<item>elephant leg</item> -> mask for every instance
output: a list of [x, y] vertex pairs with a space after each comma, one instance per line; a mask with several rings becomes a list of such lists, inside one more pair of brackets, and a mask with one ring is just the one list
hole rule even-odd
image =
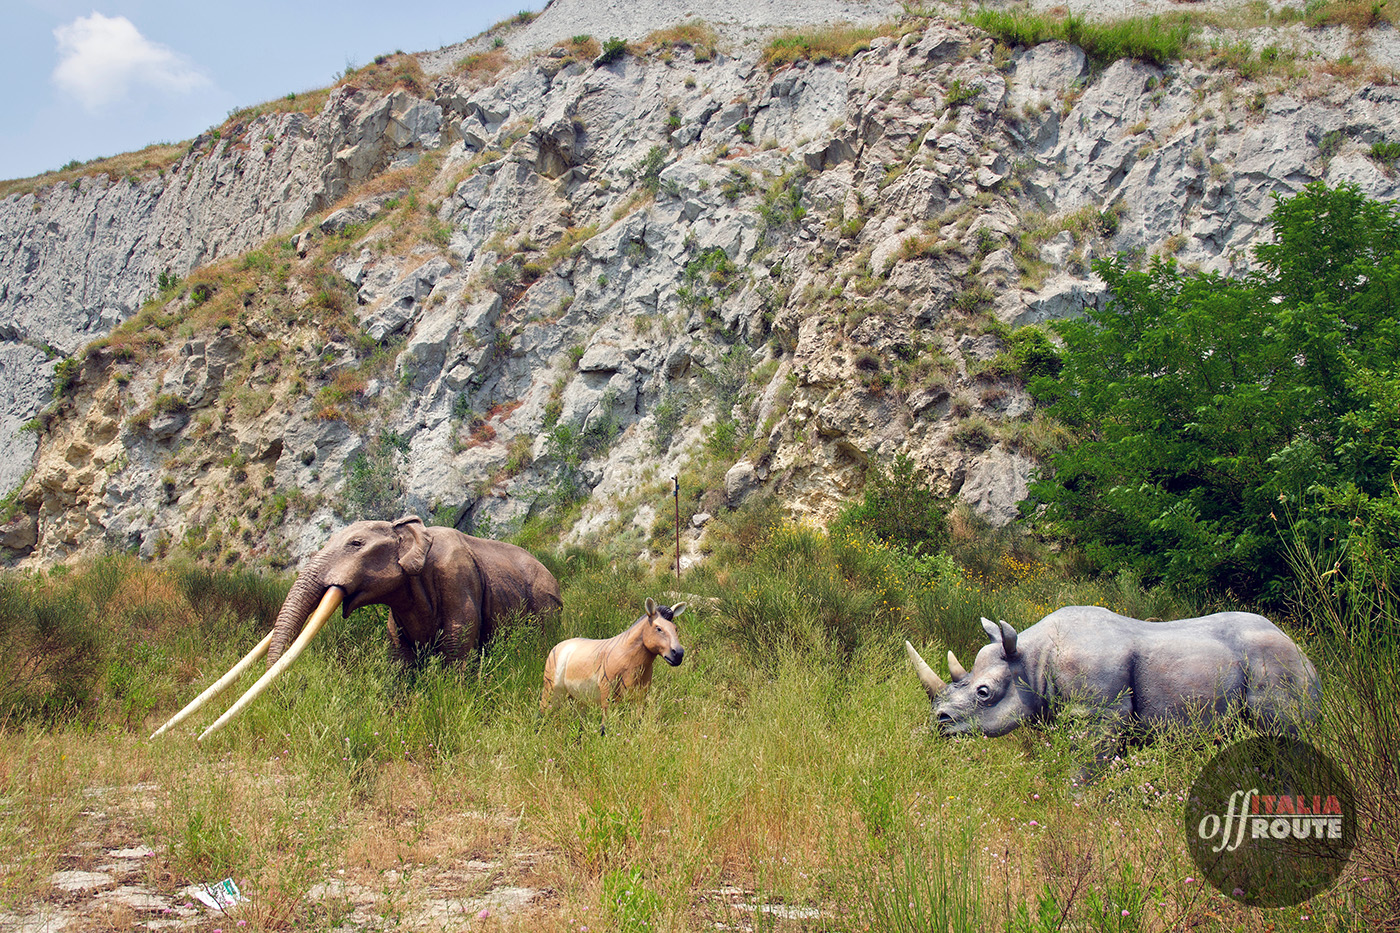
[[474, 652], [484, 643], [478, 636], [480, 628], [476, 605], [469, 603], [459, 615], [456, 611], [443, 620], [440, 647], [445, 657], [453, 662], [461, 662]]
[[414, 662], [414, 653], [411, 647], [406, 644], [391, 612], [387, 624], [387, 628], [390, 642], [399, 661], [406, 666]]

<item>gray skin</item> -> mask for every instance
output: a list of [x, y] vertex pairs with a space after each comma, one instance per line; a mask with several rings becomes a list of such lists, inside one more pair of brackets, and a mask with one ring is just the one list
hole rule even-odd
[[920, 677], [932, 702], [933, 727], [945, 736], [977, 732], [990, 736], [1005, 735], [1023, 722], [1046, 721], [1067, 705], [1101, 716], [1108, 738], [1131, 726], [1149, 730], [1170, 723], [1209, 721], [1232, 710], [1241, 710], [1261, 731], [1294, 733], [1298, 724], [1313, 717], [1319, 698], [1317, 671], [1291, 639], [1266, 618], [1252, 613], [1230, 612], [1168, 622], [1146, 622], [1096, 607], [1074, 606], [1059, 609], [1019, 634], [1005, 622], [981, 621], [992, 641], [980, 649], [971, 672], [964, 672], [949, 653], [953, 682], [943, 686], [925, 665]]
[[415, 516], [393, 521], [364, 521], [351, 524], [334, 535], [301, 571], [278, 615], [268, 653], [268, 666], [274, 663], [300, 631], [328, 588], [335, 585], [346, 593], [341, 608], [343, 618], [362, 606], [381, 603], [390, 609], [389, 636], [401, 660], [411, 662], [426, 648], [441, 652], [450, 661], [458, 661], [488, 640], [498, 619], [520, 610], [540, 616], [559, 613], [563, 607], [558, 582], [546, 568], [525, 550], [507, 543], [472, 537], [446, 527], [427, 527]]

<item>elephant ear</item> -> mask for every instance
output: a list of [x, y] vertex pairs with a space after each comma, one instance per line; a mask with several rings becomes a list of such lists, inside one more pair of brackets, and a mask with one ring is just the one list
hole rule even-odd
[[399, 553], [398, 562], [402, 570], [409, 575], [414, 576], [421, 574], [426, 566], [428, 554], [431, 546], [431, 540], [421, 520], [415, 516], [409, 516], [395, 521], [392, 526], [399, 543]]

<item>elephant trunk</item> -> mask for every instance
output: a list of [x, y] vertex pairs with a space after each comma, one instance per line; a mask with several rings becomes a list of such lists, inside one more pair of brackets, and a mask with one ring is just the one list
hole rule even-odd
[[319, 552], [299, 574], [283, 603], [273, 627], [267, 655], [268, 667], [277, 662], [288, 646], [301, 631], [307, 619], [320, 602], [328, 587], [322, 579], [324, 560]]

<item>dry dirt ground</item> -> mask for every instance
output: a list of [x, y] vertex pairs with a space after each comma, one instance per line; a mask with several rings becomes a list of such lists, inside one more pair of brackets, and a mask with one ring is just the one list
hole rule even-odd
[[[398, 853], [386, 859], [384, 851], [349, 851], [347, 860], [359, 867], [342, 868], [308, 888], [306, 898], [315, 905], [316, 929], [368, 930], [392, 927], [403, 930], [530, 928], [558, 912], [559, 900], [550, 885], [560, 854], [532, 850], [516, 832], [517, 817], [468, 811], [441, 816], [428, 825], [414, 811], [398, 814], [399, 825], [416, 837], [412, 850], [427, 857], [421, 864]], [[223, 911], [200, 902], [196, 884], [217, 884], [223, 878], [176, 878], [163, 854], [151, 848], [140, 827], [149, 824], [149, 815], [139, 812], [157, 788], [138, 785], [123, 788], [90, 788], [86, 793], [74, 838], [80, 840], [18, 911], [0, 911], [0, 930], [9, 933], [85, 933], [89, 931], [142, 930], [236, 931], [244, 927], [278, 926], [270, 913], [286, 909], [258, 903], [256, 892], [245, 892], [249, 899]], [[386, 849], [397, 849], [393, 840], [381, 839]]]
[[[0, 908], [0, 930], [4, 933], [107, 933], [133, 930], [190, 933], [238, 933], [243, 929], [298, 929], [308, 931], [441, 931], [552, 930], [585, 931], [609, 926], [586, 879], [572, 878], [584, 902], [571, 904], [559, 890], [573, 872], [568, 854], [520, 830], [520, 815], [469, 810], [426, 817], [413, 806], [401, 807], [347, 847], [344, 867], [298, 891], [295, 904], [245, 889], [245, 901], [223, 910], [202, 902], [196, 887], [219, 885], [220, 877], [194, 879], [177, 876], [165, 854], [151, 847], [151, 812], [159, 787], [139, 784], [123, 787], [96, 787], [85, 790], [73, 848], [61, 855], [54, 870], [13, 909]], [[820, 915], [814, 907], [755, 902], [754, 893], [726, 884], [699, 895], [684, 924], [689, 928], [741, 931], [803, 929]]]

